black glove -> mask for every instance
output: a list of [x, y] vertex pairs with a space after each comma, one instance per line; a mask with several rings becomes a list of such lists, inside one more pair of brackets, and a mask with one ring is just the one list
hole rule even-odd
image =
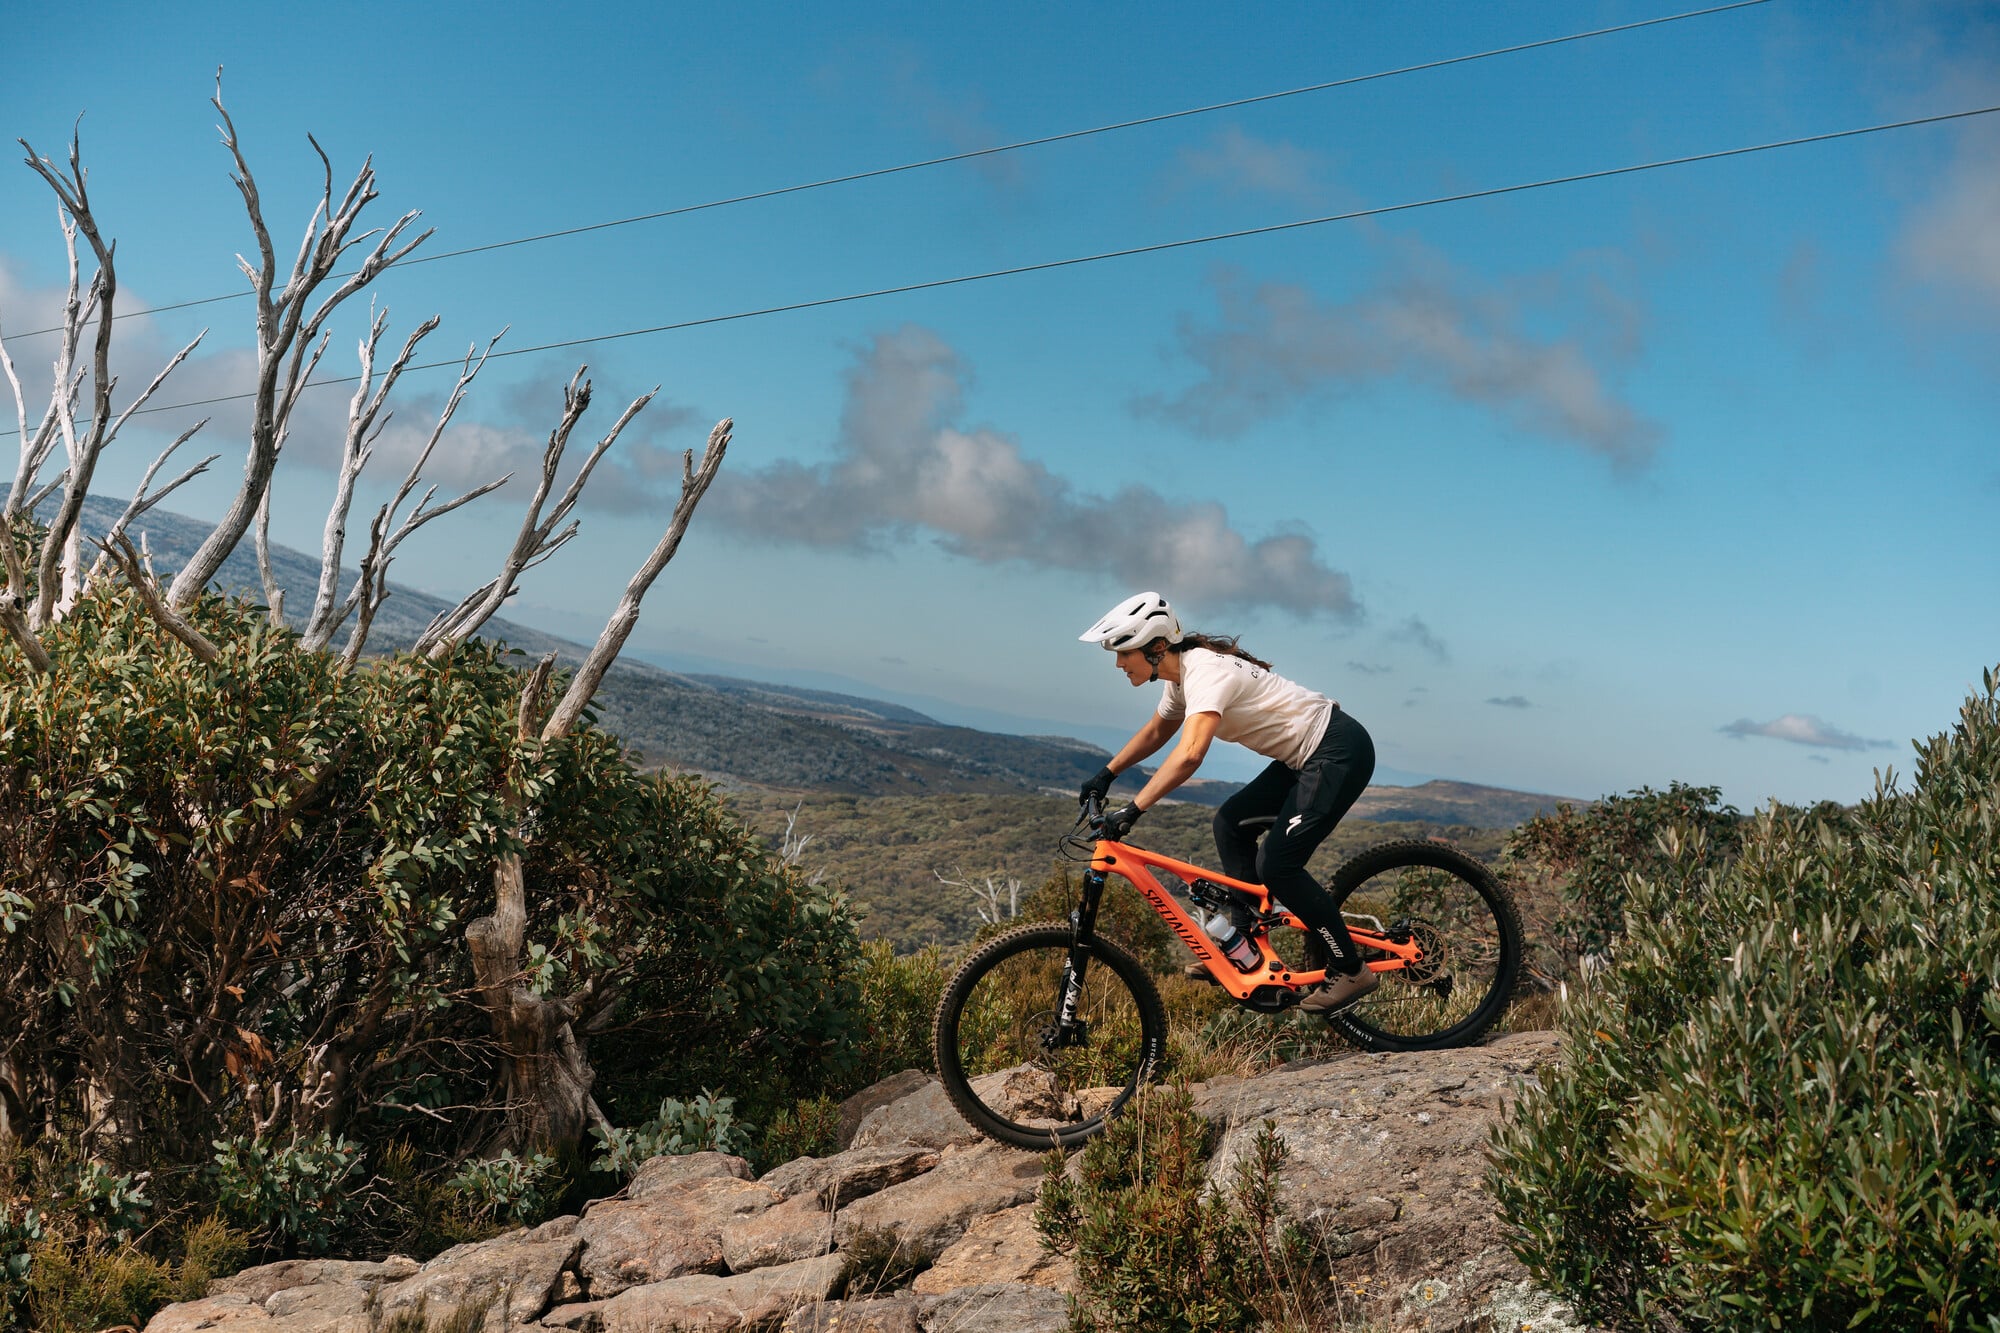
[[1079, 795], [1079, 805], [1087, 804], [1094, 798], [1100, 803], [1105, 800], [1116, 776], [1107, 765], [1082, 785]]
[[1102, 836], [1108, 840], [1123, 841], [1146, 811], [1132, 804], [1128, 804], [1104, 816], [1102, 827]]

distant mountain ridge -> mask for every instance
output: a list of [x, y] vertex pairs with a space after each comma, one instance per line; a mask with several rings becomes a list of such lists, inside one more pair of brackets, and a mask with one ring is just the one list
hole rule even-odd
[[[627, 656], [607, 675], [596, 704], [600, 724], [621, 736], [647, 766], [695, 771], [724, 785], [876, 797], [953, 793], [1072, 793], [1109, 758], [1103, 748], [1068, 737], [1015, 735], [946, 724], [912, 708], [860, 696], [715, 675], [674, 673]], [[1441, 780], [1414, 787], [1370, 787], [1350, 818], [1506, 829], [1567, 799]], [[369, 642], [377, 652], [406, 648], [450, 602], [393, 581]], [[179, 570], [213, 529], [206, 523], [155, 508], [135, 523], [163, 576]], [[317, 556], [274, 543], [271, 554], [274, 578], [286, 592], [286, 620], [296, 626], [309, 611], [322, 564]], [[552, 651], [567, 666], [582, 661], [586, 646], [495, 616], [481, 633], [536, 657]], [[252, 546], [246, 541], [225, 563], [215, 586], [261, 601], [264, 596]], [[1176, 794], [1190, 803], [1215, 805], [1238, 788], [1235, 783], [1195, 781]], [[86, 531], [104, 532], [123, 510], [121, 502], [92, 497], [84, 508]], [[1141, 778], [1125, 774], [1116, 792], [1136, 792]], [[351, 568], [342, 574], [343, 594], [357, 575]]]

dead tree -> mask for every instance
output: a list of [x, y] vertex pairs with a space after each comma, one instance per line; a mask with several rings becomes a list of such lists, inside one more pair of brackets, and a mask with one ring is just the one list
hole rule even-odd
[[[527, 982], [528, 889], [519, 852], [508, 852], [495, 863], [495, 911], [468, 924], [466, 936], [482, 998], [500, 1051], [507, 1093], [507, 1121], [498, 1147], [530, 1148], [577, 1142], [588, 1125], [603, 1119], [591, 1095], [595, 1077], [582, 1038], [590, 1020], [614, 1000], [592, 980], [565, 997], [537, 996]], [[685, 453], [681, 494], [665, 533], [631, 580], [598, 639], [545, 723], [536, 725], [554, 658], [545, 658], [524, 687], [519, 706], [519, 729], [525, 759], [571, 733], [636, 623], [647, 591], [676, 551], [697, 506], [723, 461], [733, 423], [725, 419], [713, 428], [698, 468], [692, 450]], [[545, 542], [573, 499], [570, 495], [546, 521], [540, 518], [561, 444], [589, 401], [589, 385], [578, 374], [566, 391], [563, 423], [552, 437], [542, 485], [529, 505], [529, 517], [492, 588], [509, 588], [526, 551]], [[647, 395], [630, 406], [591, 457], [591, 463], [652, 395]], [[526, 814], [526, 800], [518, 783], [511, 790], [516, 809]]]
[[[7, 587], [0, 599], [0, 625], [18, 642], [33, 668], [45, 671], [48, 660], [37, 635], [74, 605], [88, 584], [82, 553], [81, 512], [99, 461], [131, 416], [146, 404], [180, 363], [200, 344], [205, 330], [177, 352], [136, 397], [114, 416], [111, 404], [117, 381], [111, 370], [111, 336], [116, 294], [115, 244], [105, 241], [91, 207], [78, 136], [72, 135], [66, 169], [38, 155], [26, 141], [27, 163], [56, 193], [68, 261], [68, 280], [49, 398], [37, 426], [30, 430], [27, 395], [11, 357], [0, 342], [0, 365], [14, 398], [20, 445], [19, 461], [0, 516]], [[13, 542], [17, 520], [32, 516], [41, 502], [59, 489], [63, 495], [44, 538], [32, 579]], [[147, 490], [161, 465], [200, 425], [180, 436], [151, 466], [122, 523], [148, 503]], [[55, 481], [40, 487], [39, 476], [60, 442], [68, 464]], [[97, 265], [86, 287], [82, 280], [77, 238], [82, 233]], [[76, 412], [86, 383], [90, 386], [90, 416], [80, 423]], [[86, 330], [95, 324], [87, 366], [78, 364]], [[205, 462], [165, 488], [168, 492], [207, 466]]]
[[[327, 319], [346, 300], [369, 285], [385, 268], [406, 256], [433, 233], [427, 229], [404, 243], [400, 237], [421, 214], [408, 211], [385, 230], [352, 234], [361, 214], [378, 196], [370, 157], [336, 203], [331, 163], [315, 140], [310, 140], [324, 170], [324, 190], [284, 284], [257, 188], [219, 89], [212, 102], [222, 119], [223, 142], [236, 164], [232, 180], [242, 196], [257, 243], [258, 263], [238, 258], [256, 296], [257, 372], [253, 388], [249, 446], [243, 483], [223, 519], [173, 581], [166, 603], [178, 609], [194, 600], [246, 534], [263, 501], [297, 401], [326, 346], [322, 333]], [[319, 293], [354, 249], [374, 242], [356, 266], [321, 297]]]
[[[37, 632], [75, 605], [86, 583], [80, 521], [98, 462], [126, 424], [207, 335], [204, 329], [181, 348], [121, 412], [112, 413], [112, 394], [119, 382], [112, 372], [112, 318], [118, 297], [116, 244], [105, 240], [90, 204], [90, 179], [82, 163], [82, 141], [72, 133], [67, 171], [38, 153], [25, 139], [29, 168], [54, 190], [70, 271], [56, 348], [54, 379], [39, 428], [28, 430], [28, 401], [13, 362], [1, 351], [20, 429], [20, 458], [2, 515], [10, 533], [17, 514], [31, 514], [51, 488], [33, 488], [59, 441], [69, 462], [52, 486], [63, 491], [34, 572], [34, 595], [28, 596], [26, 569], [8, 557], [8, 595], [29, 632]], [[80, 231], [97, 265], [86, 287], [76, 245]], [[90, 416], [81, 423], [75, 412], [87, 381], [90, 388]], [[85, 331], [94, 324], [88, 366], [77, 364]]]

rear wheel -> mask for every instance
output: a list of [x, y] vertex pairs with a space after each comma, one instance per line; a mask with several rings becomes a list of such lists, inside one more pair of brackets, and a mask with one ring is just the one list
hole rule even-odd
[[1072, 935], [1069, 925], [1048, 923], [1017, 928], [993, 939], [968, 958], [946, 988], [934, 1021], [934, 1053], [944, 1090], [970, 1125], [998, 1141], [1025, 1148], [1073, 1147], [1091, 1136], [1145, 1084], [1159, 1077], [1168, 1023], [1158, 989], [1137, 959], [1116, 944], [1100, 938], [1092, 941], [1075, 1009], [1075, 1021], [1066, 1032], [1057, 1023]]
[[[1358, 853], [1338, 868], [1328, 887], [1352, 926], [1378, 927], [1393, 938], [1416, 940], [1423, 952], [1412, 966], [1381, 972], [1381, 984], [1370, 995], [1327, 1020], [1332, 1027], [1366, 1049], [1381, 1051], [1426, 1050], [1468, 1045], [1485, 1033], [1503, 1014], [1519, 977], [1523, 948], [1518, 913], [1508, 893], [1486, 865], [1446, 844], [1421, 840], [1386, 842]], [[1324, 967], [1325, 954], [1315, 935], [1306, 932], [1307, 966]], [[1384, 957], [1363, 947], [1364, 957]]]

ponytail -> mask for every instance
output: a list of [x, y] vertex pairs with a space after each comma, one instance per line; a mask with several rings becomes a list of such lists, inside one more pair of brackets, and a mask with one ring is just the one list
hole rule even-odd
[[1180, 654], [1191, 648], [1201, 648], [1223, 655], [1241, 658], [1268, 671], [1273, 669], [1272, 664], [1257, 657], [1241, 647], [1236, 636], [1214, 636], [1193, 632], [1184, 632], [1181, 642], [1170, 646], [1170, 651]]

